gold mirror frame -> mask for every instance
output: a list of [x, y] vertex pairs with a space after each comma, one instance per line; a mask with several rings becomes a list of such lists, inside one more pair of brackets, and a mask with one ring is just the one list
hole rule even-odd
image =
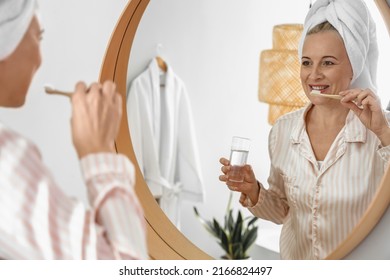
[[[144, 180], [136, 159], [131, 142], [127, 119], [126, 102], [123, 102], [123, 116], [118, 136], [115, 144], [117, 152], [128, 156], [134, 164], [136, 171], [136, 184], [135, 189], [143, 208], [148, 232], [148, 243], [149, 255], [151, 259], [157, 259], [161, 260], [166, 259], [213, 259], [210, 256], [201, 250], [191, 242], [173, 225], [160, 208], [156, 202]], [[112, 80], [116, 82], [119, 91], [122, 95], [123, 100], [126, 100], [127, 71], [131, 49], [137, 28], [144, 12], [150, 0], [130, 0], [126, 6], [112, 34], [103, 62], [99, 81]], [[390, 202], [390, 165], [381, 181], [380, 185], [374, 198], [363, 217], [344, 242], [337, 247], [326, 259], [341, 259], [346, 256], [368, 235], [378, 222], [386, 210]]]

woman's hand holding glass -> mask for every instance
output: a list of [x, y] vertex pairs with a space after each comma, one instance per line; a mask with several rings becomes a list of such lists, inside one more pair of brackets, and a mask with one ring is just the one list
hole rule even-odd
[[241, 192], [240, 203], [246, 206], [246, 199], [249, 198], [253, 206], [257, 203], [260, 189], [257, 182], [255, 175], [251, 166], [247, 164], [242, 168], [243, 177], [243, 181], [239, 182], [235, 181], [230, 181], [228, 174], [231, 168], [230, 161], [225, 158], [220, 158], [220, 162], [222, 165], [221, 170], [223, 174], [219, 176], [219, 180], [226, 183], [226, 184], [231, 191]]
[[340, 101], [342, 105], [352, 110], [357, 115], [360, 120], [365, 126], [376, 134], [381, 141], [382, 145], [386, 146], [390, 145], [390, 130], [389, 125], [384, 115], [379, 98], [369, 89], [350, 89], [338, 93], [344, 98]]

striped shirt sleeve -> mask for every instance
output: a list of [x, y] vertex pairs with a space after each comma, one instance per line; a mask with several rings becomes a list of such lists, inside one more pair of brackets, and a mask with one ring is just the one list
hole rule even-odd
[[[105, 230], [100, 231], [100, 236], [107, 236], [109, 242], [112, 247], [112, 252], [116, 258], [126, 258], [143, 259], [147, 258], [145, 226], [144, 222], [143, 213], [134, 191], [133, 187], [134, 183], [134, 170], [133, 166], [125, 156], [112, 154], [97, 154], [85, 157], [81, 161], [81, 165], [83, 173], [87, 186], [88, 196], [93, 209], [91, 219]], [[99, 258], [106, 258], [103, 253], [101, 256], [98, 252]]]
[[242, 205], [248, 208], [254, 215], [260, 218], [271, 221], [277, 224], [282, 224], [284, 219], [288, 213], [289, 207], [284, 189], [285, 188], [280, 187], [284, 185], [279, 174], [272, 165], [272, 160], [273, 154], [277, 146], [277, 131], [278, 127], [274, 126], [271, 130], [269, 137], [269, 152], [271, 160], [271, 164], [270, 173], [268, 180], [269, 188], [265, 189], [263, 185], [259, 183], [260, 190], [258, 200], [255, 206], [248, 197], [246, 203]]
[[87, 156], [81, 160], [82, 171], [86, 182], [91, 207], [87, 208], [81, 201], [69, 197], [58, 187], [47, 168], [43, 163], [39, 152], [34, 144], [0, 124], [0, 259], [112, 259], [116, 258], [137, 259], [143, 259], [147, 258], [144, 221], [143, 214], [133, 189], [134, 181], [133, 167], [130, 161], [123, 156], [112, 154], [98, 154]]

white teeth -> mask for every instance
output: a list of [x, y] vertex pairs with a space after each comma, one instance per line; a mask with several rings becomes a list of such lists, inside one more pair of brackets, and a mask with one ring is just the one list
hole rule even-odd
[[312, 89], [315, 90], [322, 90], [326, 88], [326, 86], [321, 86], [323, 87], [317, 86], [312, 86]]

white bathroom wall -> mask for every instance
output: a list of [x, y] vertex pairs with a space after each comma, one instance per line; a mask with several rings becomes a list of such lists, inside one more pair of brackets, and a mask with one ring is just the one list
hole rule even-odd
[[78, 1], [74, 0], [61, 1], [57, 0], [39, 1], [39, 12], [44, 33], [41, 48], [43, 62], [30, 88], [26, 103], [21, 109], [0, 109], [0, 120], [4, 123], [18, 131], [36, 143], [40, 149], [45, 162], [53, 173], [56, 180], [65, 192], [85, 200], [85, 188], [81, 178], [77, 156], [73, 148], [70, 133], [70, 119], [71, 113], [69, 100], [63, 97], [46, 95], [43, 91], [44, 84], [48, 83], [64, 90], [72, 90], [76, 81], [83, 80], [89, 83], [98, 80], [99, 73], [108, 41], [118, 19], [127, 1], [123, 0], [101, 0], [97, 1], [89, 0]]

